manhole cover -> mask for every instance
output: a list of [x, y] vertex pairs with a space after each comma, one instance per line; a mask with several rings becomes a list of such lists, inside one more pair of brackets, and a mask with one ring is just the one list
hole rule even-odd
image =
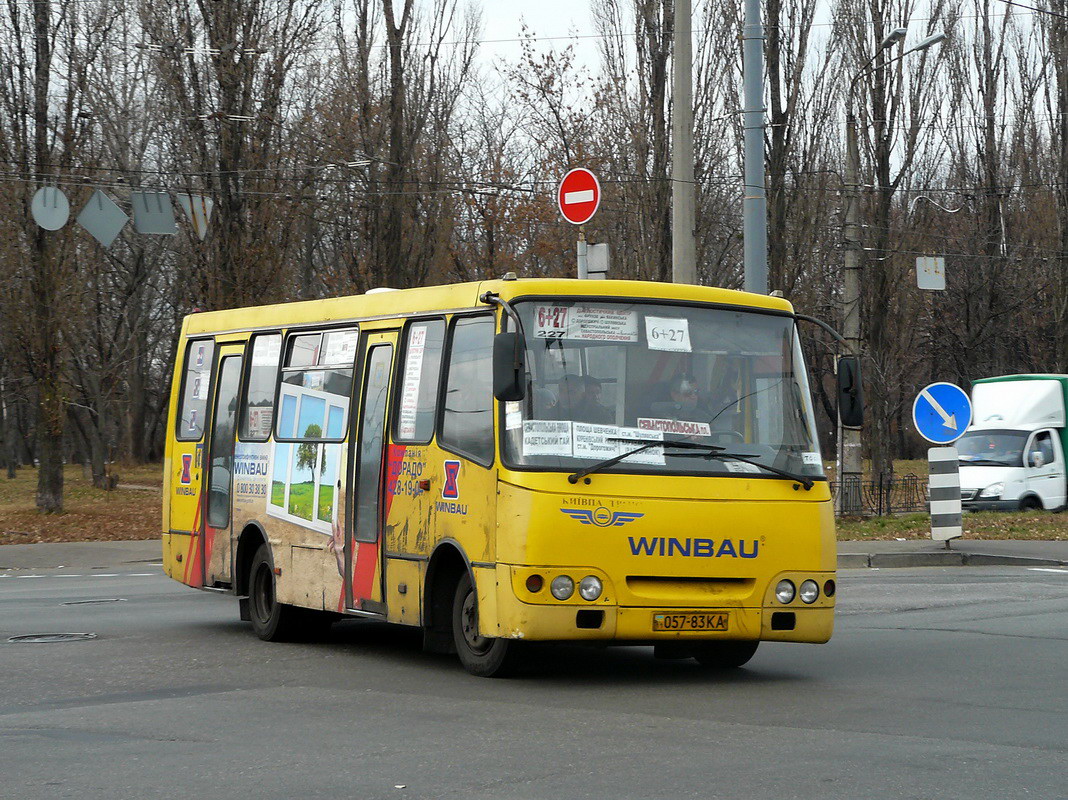
[[10, 637], [8, 641], [14, 643], [47, 643], [73, 641], [88, 640], [97, 638], [97, 634], [93, 633], [46, 633], [44, 634], [27, 634]]

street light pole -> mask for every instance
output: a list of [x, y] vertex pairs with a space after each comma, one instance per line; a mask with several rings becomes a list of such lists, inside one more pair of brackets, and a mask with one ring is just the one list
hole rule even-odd
[[693, 130], [691, 0], [675, 0], [674, 16], [672, 121], [672, 282], [677, 283], [697, 284], [695, 233], [695, 190]]
[[[854, 112], [853, 97], [858, 81], [874, 67], [876, 60], [881, 53], [903, 40], [907, 32], [905, 28], [897, 28], [884, 39], [875, 53], [851, 79], [846, 93], [846, 155], [844, 173], [844, 205], [843, 244], [844, 248], [843, 285], [841, 306], [843, 334], [849, 355], [860, 356], [862, 347], [861, 324], [861, 235], [858, 212], [859, 198], [859, 149], [856, 118]], [[863, 471], [861, 429], [845, 427], [838, 416], [838, 435], [839, 449], [837, 478], [839, 482], [838, 503], [839, 514], [858, 515], [862, 512], [861, 482]], [[884, 63], [889, 63], [926, 49], [946, 38], [946, 33], [936, 33]]]
[[760, 0], [745, 0], [743, 37], [744, 153], [743, 234], [744, 290], [767, 295], [768, 289], [767, 232], [767, 208], [765, 178], [764, 130], [763, 31], [761, 20]]

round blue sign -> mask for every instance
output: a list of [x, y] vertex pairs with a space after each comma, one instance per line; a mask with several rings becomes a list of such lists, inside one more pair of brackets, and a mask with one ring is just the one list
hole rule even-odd
[[925, 439], [935, 444], [950, 444], [960, 437], [970, 424], [972, 416], [972, 407], [967, 392], [952, 383], [939, 382], [928, 385], [920, 391], [913, 404], [913, 420], [917, 430]]

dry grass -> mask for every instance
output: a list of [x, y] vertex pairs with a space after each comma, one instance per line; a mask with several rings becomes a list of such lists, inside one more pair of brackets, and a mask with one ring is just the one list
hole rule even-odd
[[30, 468], [20, 468], [15, 479], [9, 480], [0, 474], [0, 545], [49, 542], [130, 540], [159, 538], [160, 534], [162, 470], [159, 465], [136, 466], [116, 465], [112, 471], [120, 476], [120, 488], [109, 492], [94, 488], [84, 476], [81, 466], [65, 466], [64, 513], [46, 516], [37, 512], [35, 505], [37, 470]]
[[[963, 517], [964, 539], [1042, 540], [1068, 540], [1068, 513], [1054, 513], [1046, 511], [1029, 511], [1025, 512], [985, 512], [965, 513]], [[838, 540], [865, 540], [930, 539], [930, 517], [923, 513], [878, 517], [862, 520], [849, 518], [838, 520], [836, 524]]]

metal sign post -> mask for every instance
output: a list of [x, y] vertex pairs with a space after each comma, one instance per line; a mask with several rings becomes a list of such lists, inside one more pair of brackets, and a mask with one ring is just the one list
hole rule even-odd
[[929, 448], [929, 503], [931, 522], [931, 539], [944, 542], [949, 550], [951, 539], [962, 536], [962, 509], [961, 504], [958, 453], [955, 447], [949, 446], [961, 436], [970, 424], [972, 416], [971, 400], [965, 391], [953, 384], [941, 382], [927, 385], [920, 391], [913, 404], [913, 420], [919, 434], [938, 447]]
[[579, 279], [589, 278], [588, 259], [588, 246], [585, 235], [584, 226], [594, 215], [599, 207], [601, 192], [599, 182], [594, 173], [584, 168], [576, 168], [569, 171], [560, 182], [557, 193], [557, 202], [560, 213], [569, 223], [579, 226], [579, 234], [577, 246], [577, 270]]

